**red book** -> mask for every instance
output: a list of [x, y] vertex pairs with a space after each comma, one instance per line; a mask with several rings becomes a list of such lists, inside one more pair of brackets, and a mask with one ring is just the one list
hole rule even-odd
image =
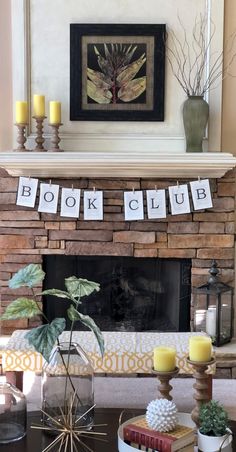
[[181, 425], [176, 426], [174, 430], [168, 433], [164, 433], [153, 430], [149, 428], [146, 422], [145, 417], [139, 419], [133, 423], [124, 425], [123, 431], [124, 441], [128, 443], [135, 443], [160, 452], [173, 452], [177, 451], [186, 446], [194, 442], [194, 429]]

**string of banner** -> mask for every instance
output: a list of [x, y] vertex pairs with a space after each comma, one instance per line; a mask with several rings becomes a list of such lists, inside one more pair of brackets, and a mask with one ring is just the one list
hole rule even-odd
[[[60, 186], [56, 184], [42, 182], [37, 179], [29, 177], [20, 177], [19, 180], [16, 205], [35, 208], [38, 185], [40, 189], [38, 211], [46, 213], [57, 213], [58, 204], [59, 198]], [[176, 215], [183, 214], [191, 212], [188, 184], [179, 184], [177, 181], [177, 185], [167, 187], [169, 195], [171, 214]], [[83, 202], [84, 220], [103, 220], [103, 191], [97, 190], [94, 186], [94, 190], [83, 190]], [[80, 214], [81, 194], [81, 190], [73, 187], [69, 188], [61, 187], [60, 212], [60, 216], [64, 217], [79, 218]], [[134, 190], [124, 192], [124, 215], [126, 221], [144, 220], [144, 195], [142, 190]], [[209, 179], [199, 179], [189, 182], [190, 186], [193, 206], [194, 210], [208, 209], [213, 207]], [[166, 190], [155, 187], [153, 190], [146, 190], [147, 219], [157, 219], [166, 218], [167, 214], [166, 207]]]

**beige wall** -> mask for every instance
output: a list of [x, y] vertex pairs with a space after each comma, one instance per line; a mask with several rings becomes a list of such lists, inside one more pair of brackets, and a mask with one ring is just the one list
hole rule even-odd
[[[0, 59], [1, 63], [0, 68], [0, 103], [1, 107], [0, 128], [0, 150], [12, 149], [12, 89], [11, 76], [12, 72], [11, 55], [11, 4], [10, 0], [0, 0]], [[236, 77], [227, 77], [223, 83], [223, 103], [222, 107], [223, 111], [222, 124], [222, 150], [236, 154]], [[236, 0], [225, 0], [225, 40], [236, 28]], [[232, 72], [236, 75], [236, 60]]]
[[12, 87], [11, 76], [12, 72], [11, 53], [11, 0], [0, 0], [0, 104], [1, 108], [0, 121], [0, 150], [7, 150], [12, 148]]
[[[222, 134], [222, 151], [226, 151], [236, 154], [236, 59], [230, 72], [235, 75], [235, 77], [227, 77], [223, 82], [223, 101]], [[236, 29], [236, 0], [225, 0], [225, 41]], [[236, 38], [235, 40], [235, 49], [236, 47]]]

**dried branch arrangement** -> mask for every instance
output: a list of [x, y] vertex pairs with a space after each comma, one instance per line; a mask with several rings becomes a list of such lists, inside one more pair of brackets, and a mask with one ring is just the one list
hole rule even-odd
[[[187, 33], [186, 29], [179, 17], [179, 21], [182, 31], [182, 39], [172, 30], [168, 31], [166, 40], [167, 58], [173, 73], [178, 82], [188, 96], [202, 96], [210, 90], [216, 88], [217, 81], [222, 81], [226, 76], [231, 75], [229, 71], [236, 56], [235, 44], [236, 42], [236, 30], [231, 34], [224, 45], [224, 50], [212, 53], [211, 48], [216, 32], [216, 27], [213, 21], [210, 21], [210, 33], [208, 32], [209, 24], [206, 16], [200, 15], [199, 19], [196, 17], [191, 37]], [[206, 70], [209, 63], [209, 71]]]

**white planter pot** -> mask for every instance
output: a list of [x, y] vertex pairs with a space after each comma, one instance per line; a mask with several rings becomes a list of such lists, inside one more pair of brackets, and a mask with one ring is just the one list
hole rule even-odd
[[202, 452], [232, 452], [232, 436], [230, 433], [220, 437], [214, 437], [201, 434], [198, 429], [198, 450]]

